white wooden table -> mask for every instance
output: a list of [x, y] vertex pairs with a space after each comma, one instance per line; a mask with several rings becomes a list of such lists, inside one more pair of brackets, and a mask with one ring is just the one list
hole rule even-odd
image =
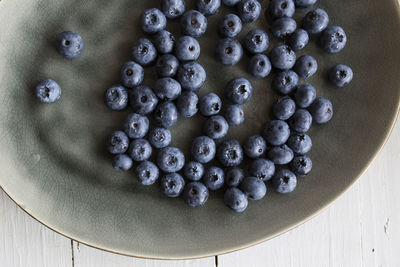
[[51, 231], [33, 219], [20, 209], [7, 196], [0, 190], [0, 267], [79, 267], [144, 266], [149, 267], [162, 266], [225, 267], [296, 266], [314, 267], [330, 266], [337, 267], [342, 266], [355, 267], [359, 266], [392, 267], [400, 267], [400, 125], [398, 121], [386, 145], [366, 172], [341, 198], [313, 219], [289, 232], [257, 246], [229, 254], [197, 260], [179, 261], [160, 261], [137, 259], [101, 251], [78, 243]]

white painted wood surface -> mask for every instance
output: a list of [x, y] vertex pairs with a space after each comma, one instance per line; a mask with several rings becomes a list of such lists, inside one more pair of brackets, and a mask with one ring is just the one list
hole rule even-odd
[[[353, 187], [327, 209], [313, 219], [291, 231], [265, 243], [234, 253], [218, 256], [218, 267], [258, 267], [262, 266], [287, 267], [291, 266], [318, 267], [324, 266], [341, 267], [373, 266], [378, 267], [396, 267], [400, 266], [400, 143], [400, 122], [397, 122], [389, 141], [367, 171]], [[137, 266], [152, 267], [181, 267], [185, 266], [200, 267], [212, 267], [217, 265], [214, 257], [199, 260], [177, 261], [160, 261], [137, 259], [108, 253], [79, 244], [55, 233], [40, 224], [22, 211], [1, 190], [0, 195], [0, 267], [65, 267], [110, 267], [114, 266], [125, 267]]]

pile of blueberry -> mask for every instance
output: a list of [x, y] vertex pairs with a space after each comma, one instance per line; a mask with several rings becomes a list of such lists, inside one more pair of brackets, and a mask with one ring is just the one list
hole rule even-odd
[[[267, 188], [265, 182], [270, 180], [273, 188], [280, 193], [291, 193], [297, 185], [297, 177], [309, 174], [312, 168], [312, 161], [306, 154], [311, 150], [312, 144], [310, 136], [306, 134], [313, 122], [320, 124], [328, 122], [333, 116], [333, 105], [327, 98], [317, 97], [316, 90], [311, 84], [299, 84], [299, 77], [308, 78], [316, 73], [318, 66], [316, 59], [309, 54], [296, 58], [296, 51], [302, 50], [309, 42], [309, 35], [318, 36], [321, 48], [328, 53], [337, 53], [346, 46], [347, 36], [340, 26], [329, 26], [329, 15], [320, 8], [309, 11], [304, 18], [299, 29], [293, 17], [296, 8], [307, 8], [315, 4], [317, 0], [270, 0], [267, 12], [271, 34], [283, 42], [273, 48], [268, 56], [265, 53], [269, 45], [269, 35], [261, 29], [253, 29], [248, 32], [243, 41], [244, 48], [252, 55], [248, 67], [249, 73], [257, 78], [266, 78], [274, 68], [276, 72], [272, 82], [272, 88], [282, 95], [273, 106], [274, 120], [266, 122], [260, 134], [248, 137], [243, 144], [234, 139], [222, 140], [217, 146], [216, 141], [226, 136], [230, 127], [244, 123], [244, 112], [240, 105], [251, 101], [253, 87], [247, 79], [240, 77], [230, 80], [224, 91], [224, 99], [228, 102], [224, 115], [219, 115], [222, 107], [222, 99], [214, 93], [209, 93], [199, 98], [196, 93], [206, 81], [206, 70], [196, 61], [200, 55], [200, 44], [196, 39], [207, 31], [207, 17], [217, 13], [221, 0], [195, 0], [196, 10], [186, 10], [185, 0], [162, 0], [161, 9], [152, 8], [143, 12], [141, 18], [141, 29], [153, 39], [141, 38], [135, 42], [132, 48], [132, 61], [125, 62], [120, 71], [121, 85], [112, 86], [105, 91], [105, 103], [112, 110], [125, 110], [129, 104], [134, 113], [128, 114], [121, 130], [112, 132], [108, 139], [108, 151], [114, 155], [113, 165], [116, 170], [127, 171], [136, 163], [135, 172], [138, 181], [144, 185], [152, 185], [159, 179], [164, 193], [169, 197], [177, 197], [181, 195], [188, 205], [194, 207], [203, 206], [209, 198], [209, 190], [218, 190], [225, 187], [224, 203], [235, 211], [242, 212], [247, 208], [248, 199], [258, 200], [266, 196]], [[259, 0], [222, 0], [225, 5], [236, 8], [236, 14], [227, 14], [220, 18], [217, 28], [221, 37], [215, 49], [215, 59], [224, 65], [232, 66], [238, 63], [243, 55], [242, 43], [234, 38], [242, 31], [242, 24], [256, 21], [262, 12]], [[170, 146], [172, 137], [169, 128], [177, 122], [178, 116], [191, 117], [199, 112], [205, 118], [203, 129], [204, 135], [193, 138], [190, 150], [191, 161], [186, 160], [183, 152], [178, 148]], [[58, 36], [57, 45], [60, 53], [67, 58], [73, 58], [79, 55], [83, 47], [82, 39], [77, 33], [63, 32]], [[55, 81], [48, 79], [39, 83], [36, 89], [37, 96], [42, 102], [51, 103], [59, 98], [61, 89]], [[338, 64], [329, 71], [329, 80], [339, 88], [351, 83], [354, 74], [349, 66]], [[143, 85], [144, 68], [154, 64], [158, 77], [153, 88]], [[170, 32], [166, 31], [167, 19], [179, 19], [182, 36], [176, 39]], [[248, 170], [244, 171], [240, 166], [245, 157], [251, 160]], [[158, 150], [155, 163], [148, 161], [154, 150]], [[222, 166], [207, 166], [215, 157]], [[149, 115], [154, 119], [154, 126], [150, 126]]]

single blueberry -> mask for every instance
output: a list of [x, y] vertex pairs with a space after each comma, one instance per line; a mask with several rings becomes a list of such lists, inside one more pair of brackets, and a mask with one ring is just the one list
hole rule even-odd
[[273, 48], [270, 54], [270, 59], [272, 66], [278, 69], [285, 70], [291, 69], [294, 65], [296, 61], [296, 54], [289, 46], [285, 45], [278, 45]]
[[207, 201], [209, 196], [209, 192], [206, 186], [203, 184], [199, 182], [191, 182], [186, 185], [183, 192], [183, 198], [187, 204], [191, 207], [200, 207], [204, 205]]
[[192, 91], [199, 90], [204, 83], [206, 79], [206, 73], [203, 67], [199, 64], [195, 62], [188, 62], [181, 65], [180, 66], [178, 70], [177, 79], [180, 83], [182, 87], [183, 88]]
[[134, 139], [130, 144], [128, 153], [131, 158], [135, 161], [139, 162], [143, 161], [148, 160], [152, 153], [152, 148], [149, 142], [145, 139]]
[[224, 37], [228, 37], [232, 38], [239, 34], [242, 29], [242, 22], [240, 18], [237, 15], [233, 14], [227, 14], [219, 20], [218, 27], [219, 33]]
[[278, 38], [283, 39], [294, 33], [297, 27], [296, 21], [295, 20], [291, 18], [284, 17], [278, 19], [274, 21], [271, 27], [271, 31], [274, 36]]
[[107, 143], [107, 147], [109, 152], [113, 154], [120, 154], [124, 153], [128, 150], [129, 144], [129, 139], [127, 135], [122, 131], [114, 131], [108, 136]]
[[118, 171], [126, 171], [132, 168], [133, 164], [133, 162], [131, 158], [128, 155], [124, 154], [118, 154], [113, 157], [112, 164], [113, 168]]
[[75, 58], [80, 55], [81, 52], [84, 46], [83, 40], [81, 36], [78, 34], [74, 32], [70, 31], [65, 31], [58, 34], [56, 41], [56, 45], [59, 53], [64, 57], [68, 59], [72, 59]]
[[310, 106], [315, 99], [316, 97], [316, 91], [315, 87], [310, 84], [303, 84], [298, 86], [294, 95], [294, 99], [295, 99], [297, 105], [302, 108], [306, 108]]
[[234, 168], [229, 168], [226, 170], [225, 177], [225, 182], [227, 186], [232, 187], [237, 187], [243, 180], [245, 176], [244, 177], [244, 172], [242, 168], [236, 167], [232, 167]]
[[271, 19], [273, 20], [284, 17], [291, 17], [294, 15], [295, 11], [295, 6], [293, 0], [271, 0], [268, 7], [268, 13]]
[[244, 104], [250, 101], [252, 95], [253, 89], [252, 85], [251, 84], [247, 79], [243, 78], [237, 78], [230, 80], [225, 88], [225, 89], [224, 93], [226, 98], [230, 101], [235, 104]]
[[[43, 103], [52, 103], [59, 99], [61, 95], [61, 88], [54, 80], [50, 79], [46, 79], [41, 81], [37, 84], [35, 91], [36, 97]], [[116, 99], [118, 103], [118, 100]], [[114, 105], [117, 106], [119, 105]]]
[[198, 11], [194, 10], [189, 10], [183, 14], [180, 20], [180, 23], [181, 31], [184, 35], [188, 35], [194, 37], [199, 37], [205, 33], [207, 28], [207, 19], [203, 14]]
[[226, 136], [228, 132], [229, 126], [225, 118], [219, 115], [215, 115], [210, 117], [204, 122], [203, 128], [203, 132], [208, 136], [213, 139], [220, 139]]
[[190, 36], [181, 36], [176, 42], [174, 52], [175, 56], [181, 61], [192, 61], [197, 59], [200, 55], [200, 45], [198, 41], [194, 38]]
[[241, 0], [222, 0], [223, 4], [230, 7], [236, 6]]
[[232, 187], [234, 188], [229, 188], [225, 191], [224, 196], [224, 204], [236, 212], [242, 212], [247, 208], [248, 204], [247, 196], [240, 190], [237, 188]]
[[173, 55], [169, 54], [165, 54], [158, 58], [157, 62], [156, 63], [156, 72], [158, 76], [159, 77], [163, 78], [164, 77], [174, 77], [178, 71], [179, 63], [178, 59]]
[[258, 135], [254, 135], [247, 138], [244, 143], [243, 146], [244, 153], [249, 157], [252, 158], [258, 158], [262, 156], [265, 152], [267, 148], [267, 146], [266, 142], [262, 136]]
[[217, 154], [218, 161], [224, 166], [227, 167], [239, 166], [243, 160], [243, 150], [238, 140], [232, 139], [228, 139], [219, 144]]
[[299, 176], [303, 176], [307, 175], [311, 172], [312, 168], [312, 162], [310, 158], [306, 156], [302, 155], [294, 158], [290, 165], [291, 170], [297, 175]]
[[146, 66], [154, 62], [157, 56], [157, 51], [155, 47], [151, 41], [149, 39], [145, 38], [140, 38], [139, 40], [135, 42], [132, 48], [132, 55], [134, 60], [138, 63], [143, 66]]
[[297, 179], [295, 174], [292, 172], [286, 169], [282, 169], [276, 173], [272, 179], [272, 184], [275, 189], [278, 193], [289, 193], [293, 191], [296, 187], [297, 183]]
[[273, 162], [269, 160], [262, 158], [258, 158], [253, 161], [250, 165], [249, 170], [249, 174], [254, 177], [256, 177], [261, 180], [263, 181], [267, 181], [272, 178], [275, 172], [275, 166]]
[[159, 170], [157, 166], [152, 162], [148, 161], [143, 161], [136, 167], [135, 172], [137, 179], [141, 184], [146, 185], [151, 185], [155, 183], [159, 176]]
[[296, 111], [290, 119], [289, 122], [290, 127], [292, 131], [300, 133], [304, 133], [308, 131], [310, 129], [312, 122], [312, 117], [310, 113], [305, 109], [297, 109]]
[[218, 61], [224, 65], [231, 66], [236, 65], [241, 59], [243, 55], [243, 50], [241, 45], [240, 42], [235, 39], [227, 37], [227, 38], [220, 39], [217, 44], [215, 52], [215, 56]]
[[318, 8], [316, 9], [311, 11], [307, 13], [303, 20], [303, 28], [310, 34], [316, 34], [320, 33], [328, 26], [329, 22], [329, 17], [327, 13], [322, 9]]
[[257, 20], [261, 12], [261, 5], [258, 0], [243, 0], [238, 3], [237, 10], [238, 15], [240, 18], [244, 23], [248, 23], [253, 22]]
[[320, 97], [318, 97], [309, 108], [310, 113], [311, 113], [313, 119], [316, 123], [321, 124], [328, 122], [332, 118], [333, 114], [333, 106], [330, 100], [326, 98]]
[[272, 68], [269, 58], [265, 55], [261, 54], [255, 54], [250, 60], [248, 66], [248, 70], [250, 74], [257, 78], [263, 78], [267, 77], [270, 73]]
[[199, 100], [197, 94], [191, 91], [185, 91], [178, 97], [177, 102], [177, 108], [180, 114], [184, 117], [188, 118], [193, 116], [197, 113], [198, 109], [197, 105]]
[[262, 135], [268, 144], [270, 144], [274, 146], [278, 146], [284, 144], [287, 140], [290, 135], [290, 131], [289, 126], [285, 121], [279, 120], [271, 120], [265, 124], [263, 128]]
[[178, 112], [176, 107], [174, 103], [170, 101], [166, 101], [161, 103], [160, 103], [157, 107], [154, 113], [154, 117], [156, 122], [163, 127], [167, 128], [170, 127], [175, 124], [178, 119]]
[[275, 75], [272, 82], [272, 88], [278, 92], [284, 95], [290, 94], [296, 87], [298, 83], [299, 79], [297, 73], [291, 70], [284, 70], [286, 71], [282, 71]]
[[309, 36], [307, 32], [303, 29], [297, 29], [289, 36], [288, 41], [288, 43], [293, 50], [296, 51], [302, 50], [308, 43], [309, 41]]
[[147, 133], [149, 129], [149, 121], [147, 117], [145, 116], [139, 115], [141, 114], [132, 113], [127, 116], [124, 123], [124, 131], [128, 136], [129, 137], [134, 139], [137, 138], [143, 138]]
[[192, 142], [190, 151], [192, 156], [194, 160], [204, 164], [209, 162], [213, 159], [214, 159], [216, 152], [216, 145], [213, 139], [210, 138], [206, 136], [200, 136], [195, 138]]
[[266, 194], [267, 192], [267, 188], [264, 182], [260, 179], [256, 177], [246, 177], [243, 181], [240, 186], [240, 188], [247, 197], [252, 200], [259, 200], [263, 198]]
[[306, 8], [311, 6], [315, 4], [318, 1], [316, 0], [294, 0], [295, 2], [296, 7], [302, 8]]
[[168, 54], [173, 52], [173, 50], [175, 42], [175, 37], [169, 32], [165, 30], [161, 30], [154, 35], [154, 45], [159, 53], [162, 54]]
[[269, 38], [266, 32], [260, 29], [253, 29], [246, 34], [244, 41], [244, 46], [247, 50], [249, 52], [253, 54], [263, 53], [264, 52], [268, 49], [269, 43]]
[[286, 96], [280, 98], [274, 103], [273, 108], [273, 114], [277, 119], [282, 120], [287, 120], [295, 113], [296, 109], [296, 104], [294, 100], [291, 98]]
[[161, 179], [161, 186], [165, 195], [169, 197], [176, 197], [180, 196], [183, 191], [185, 184], [185, 182], [181, 175], [177, 173], [171, 173], [169, 174], [165, 174]]
[[221, 0], [196, 0], [196, 9], [206, 16], [212, 15], [216, 13], [220, 7], [221, 5]]
[[213, 93], [209, 93], [200, 98], [199, 103], [199, 107], [200, 113], [204, 116], [210, 116], [215, 115], [219, 113], [222, 107], [222, 102], [219, 96]]
[[345, 32], [341, 27], [337, 26], [328, 26], [322, 33], [320, 37], [320, 42], [321, 46], [325, 52], [330, 53], [337, 53], [341, 51], [345, 46], [347, 42], [347, 37]]
[[160, 169], [164, 172], [169, 173], [177, 172], [182, 169], [185, 163], [185, 157], [181, 150], [175, 147], [166, 147], [161, 149], [158, 153], [157, 158], [157, 164]]
[[333, 84], [338, 87], [343, 87], [347, 85], [352, 81], [353, 77], [353, 73], [352, 69], [348, 66], [343, 64], [339, 64], [330, 69], [329, 74], [329, 79], [332, 83]]
[[221, 188], [224, 184], [225, 175], [223, 170], [219, 167], [211, 166], [205, 170], [202, 180], [205, 186], [210, 190], [217, 190]]
[[203, 177], [204, 173], [204, 165], [198, 162], [192, 161], [185, 164], [185, 165], [183, 170], [185, 178], [186, 178], [192, 181], [198, 181]]
[[229, 125], [236, 126], [242, 124], [244, 121], [244, 112], [242, 108], [239, 105], [235, 104], [231, 104], [227, 106], [225, 111], [224, 116]]
[[304, 154], [308, 153], [311, 150], [312, 146], [312, 141], [310, 137], [306, 134], [301, 134], [297, 133], [290, 136], [287, 142], [287, 145], [292, 149], [294, 153], [303, 155]]
[[176, 18], [180, 16], [184, 13], [186, 8], [185, 1], [186, 0], [162, 0], [162, 4], [161, 2], [162, 7], [161, 9], [166, 17], [171, 19]]
[[152, 8], [144, 11], [141, 16], [141, 26], [142, 30], [146, 33], [153, 34], [165, 29], [167, 22], [165, 15], [158, 9], [156, 8]]
[[151, 130], [150, 131], [148, 135], [148, 139], [151, 145], [156, 148], [160, 149], [161, 148], [167, 147], [171, 142], [171, 133], [168, 129], [160, 127], [156, 127]]
[[107, 107], [113, 110], [122, 110], [126, 108], [128, 104], [128, 93], [126, 88], [122, 86], [118, 85], [114, 85], [107, 89], [105, 93], [105, 103]]
[[297, 73], [300, 76], [304, 78], [308, 78], [315, 74], [318, 68], [318, 66], [317, 62], [314, 57], [313, 57], [309, 55], [304, 55], [297, 59], [297, 60], [295, 64], [294, 69]]
[[144, 115], [148, 114], [154, 111], [158, 103], [158, 99], [152, 89], [146, 86], [142, 85], [141, 85], [132, 89], [130, 93], [130, 104], [134, 112], [139, 114]]
[[142, 66], [133, 61], [127, 61], [122, 67], [120, 71], [120, 78], [123, 85], [127, 87], [132, 88], [141, 84], [144, 78], [144, 70]]
[[282, 165], [290, 163], [293, 159], [294, 155], [293, 151], [286, 145], [280, 145], [282, 146], [277, 146], [270, 149], [267, 154], [269, 159], [277, 165]]
[[160, 100], [172, 100], [170, 101], [177, 99], [179, 95], [180, 96], [182, 89], [180, 84], [176, 80], [172, 78], [167, 77], [165, 78], [161, 78], [157, 80], [156, 81], [154, 87], [154, 91], [157, 96]]

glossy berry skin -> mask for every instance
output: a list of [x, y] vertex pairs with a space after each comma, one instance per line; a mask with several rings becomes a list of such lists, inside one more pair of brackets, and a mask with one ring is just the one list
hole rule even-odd
[[239, 166], [241, 163], [243, 159], [243, 150], [238, 140], [232, 139], [228, 139], [219, 144], [217, 152], [217, 158], [220, 163], [224, 166], [226, 167], [230, 167]]
[[303, 29], [299, 28], [300, 29], [297, 29], [289, 36], [288, 41], [289, 46], [295, 51], [299, 51], [303, 49], [308, 44], [309, 40], [309, 36], [307, 32]]
[[275, 166], [273, 162], [267, 159], [263, 158], [261, 158], [254, 160], [250, 165], [249, 170], [249, 174], [254, 177], [256, 177], [261, 180], [263, 181], [267, 181], [272, 178], [275, 172]]
[[[37, 85], [35, 89], [35, 93], [40, 102], [45, 103], [52, 103], [59, 99], [61, 95], [61, 88], [54, 80], [50, 79], [46, 79], [41, 81], [37, 84]], [[122, 106], [124, 106], [120, 103], [124, 101], [117, 101], [121, 98], [119, 94], [117, 95], [112, 94], [109, 98], [111, 100], [107, 102], [107, 95], [106, 98], [106, 103], [110, 103], [110, 106], [118, 108]]]
[[135, 161], [139, 162], [147, 160], [150, 157], [152, 153], [152, 148], [149, 142], [145, 139], [134, 139], [130, 144], [128, 153], [131, 158]]
[[299, 176], [303, 176], [307, 175], [311, 172], [312, 168], [312, 162], [310, 158], [306, 156], [302, 155], [294, 158], [290, 165], [290, 169], [297, 175]]
[[275, 174], [271, 181], [273, 186], [278, 193], [286, 194], [291, 192], [295, 189], [297, 184], [297, 180], [296, 175], [292, 172], [286, 169], [282, 169]]
[[156, 95], [160, 100], [164, 100], [166, 101], [171, 100], [171, 101], [176, 99], [181, 93], [182, 89], [180, 84], [176, 80], [172, 78], [167, 77], [165, 78], [161, 78], [157, 80], [156, 81], [154, 87], [154, 91]]
[[148, 139], [151, 145], [155, 148], [160, 149], [168, 146], [171, 142], [171, 133], [168, 129], [160, 127], [156, 127], [151, 130], [150, 131], [148, 135]]
[[318, 8], [316, 9], [311, 11], [307, 13], [303, 20], [303, 28], [310, 34], [318, 34], [322, 32], [328, 26], [329, 22], [329, 17], [327, 13], [322, 9]]
[[[126, 88], [122, 86], [118, 85], [114, 85], [107, 89], [105, 93], [105, 102], [108, 108], [109, 108], [116, 111], [122, 110], [126, 108], [128, 104], [128, 93]], [[48, 85], [47, 88], [51, 88]]]
[[178, 60], [183, 61], [192, 61], [197, 59], [200, 55], [200, 45], [198, 41], [194, 38], [190, 36], [183, 36], [177, 39], [175, 46], [174, 53]]
[[70, 31], [66, 31], [59, 33], [56, 40], [56, 44], [59, 54], [68, 59], [72, 59], [75, 58], [80, 55], [81, 52], [84, 46], [83, 40], [81, 36], [78, 34], [74, 32]]
[[242, 191], [249, 199], [254, 200], [259, 200], [263, 198], [266, 194], [267, 192], [267, 188], [264, 182], [260, 179], [256, 177], [246, 177], [243, 181], [240, 186], [240, 188]]
[[223, 4], [230, 7], [236, 6], [241, 0], [222, 0]]
[[157, 106], [157, 107], [154, 113], [154, 118], [158, 125], [159, 125], [165, 128], [168, 128], [175, 124], [178, 119], [178, 112], [176, 107], [174, 103], [170, 101], [166, 101], [161, 103]]
[[233, 187], [234, 188], [229, 188], [225, 191], [224, 196], [224, 204], [230, 208], [234, 211], [239, 213], [245, 211], [248, 205], [248, 201], [247, 197], [240, 189]]
[[254, 135], [247, 138], [244, 143], [243, 146], [244, 153], [250, 158], [258, 158], [262, 156], [265, 152], [267, 148], [267, 146], [266, 142], [262, 136], [258, 135]]
[[228, 100], [234, 104], [243, 104], [247, 103], [251, 99], [253, 91], [253, 88], [251, 84], [247, 79], [243, 78], [236, 78], [231, 80], [230, 80], [225, 88], [224, 92], [225, 96]]
[[204, 122], [203, 128], [203, 132], [208, 136], [213, 139], [220, 139], [226, 136], [228, 132], [229, 126], [225, 118], [219, 115], [215, 115], [210, 117]]
[[143, 138], [147, 133], [149, 129], [149, 121], [147, 117], [139, 114], [134, 113], [130, 113], [126, 118], [124, 124], [124, 131], [130, 139], [131, 138], [135, 139], [138, 138]]
[[274, 21], [271, 27], [271, 31], [274, 36], [278, 38], [283, 39], [294, 33], [297, 27], [297, 24], [295, 20], [291, 18], [284, 17], [278, 19]]
[[187, 35], [194, 37], [199, 37], [205, 33], [207, 28], [207, 19], [203, 14], [198, 11], [194, 10], [189, 10], [183, 14], [180, 20], [180, 25], [182, 34]]
[[204, 205], [207, 201], [209, 196], [209, 192], [206, 186], [203, 184], [199, 182], [191, 182], [186, 185], [183, 192], [183, 198], [186, 203], [191, 207], [200, 207]]
[[144, 115], [148, 114], [154, 111], [158, 103], [158, 99], [151, 88], [148, 87], [143, 85], [141, 85], [132, 89], [130, 93], [130, 104], [134, 112], [139, 114]]
[[198, 98], [197, 94], [191, 91], [185, 91], [178, 97], [177, 102], [177, 108], [179, 113], [184, 117], [188, 118], [194, 116], [198, 111], [198, 107], [197, 107], [199, 99]]
[[200, 113], [204, 116], [210, 116], [215, 115], [219, 113], [222, 107], [222, 102], [219, 96], [213, 93], [209, 93], [200, 98], [199, 103], [199, 107]]
[[138, 181], [143, 185], [150, 185], [154, 184], [157, 180], [159, 176], [159, 170], [157, 166], [152, 162], [148, 161], [142, 161], [135, 169], [135, 174]]
[[231, 168], [227, 168], [225, 175], [225, 182], [228, 187], [238, 187], [245, 177], [245, 175], [243, 169], [238, 167], [235, 167]]
[[112, 164], [113, 168], [118, 171], [127, 171], [132, 168], [133, 164], [133, 162], [131, 158], [128, 155], [124, 154], [118, 154], [113, 157]]
[[144, 70], [142, 66], [133, 61], [127, 61], [122, 67], [120, 71], [120, 78], [122, 83], [125, 87], [132, 88], [141, 84], [144, 78]]
[[209, 16], [214, 14], [217, 13], [217, 12], [221, 5], [221, 0], [196, 0], [196, 9], [200, 12], [206, 16]]
[[312, 141], [310, 137], [306, 134], [301, 134], [297, 133], [290, 136], [287, 142], [287, 145], [291, 148], [294, 153], [298, 154], [303, 155], [307, 153], [311, 150], [312, 146]]
[[268, 11], [269, 17], [273, 20], [284, 17], [292, 17], [294, 14], [295, 10], [295, 6], [293, 0], [271, 0], [268, 7]]
[[225, 175], [223, 170], [219, 167], [211, 166], [205, 170], [204, 176], [203, 176], [202, 180], [205, 186], [210, 190], [217, 190], [221, 188], [224, 184]]
[[277, 165], [282, 165], [290, 163], [293, 159], [294, 155], [293, 151], [286, 145], [280, 145], [282, 146], [277, 146], [272, 148], [269, 150], [267, 155], [269, 159]]
[[171, 78], [175, 76], [178, 70], [179, 66], [179, 62], [177, 58], [173, 55], [169, 54], [165, 54], [158, 58], [155, 67], [158, 77], [162, 78], [167, 77], [171, 77]]
[[285, 45], [279, 45], [275, 47], [271, 51], [270, 55], [270, 59], [272, 66], [278, 69], [285, 70], [291, 69], [294, 65], [296, 61], [296, 54], [289, 46]]
[[260, 29], [253, 29], [246, 34], [244, 41], [244, 46], [248, 52], [253, 53], [251, 54], [256, 54], [265, 52], [268, 48], [269, 44], [269, 38], [266, 32]]
[[309, 108], [309, 111], [311, 114], [314, 122], [321, 124], [328, 122], [332, 118], [333, 114], [333, 106], [330, 100], [326, 98], [320, 97], [318, 97]]
[[322, 33], [320, 37], [320, 44], [323, 50], [328, 53], [337, 53], [341, 51], [345, 46], [347, 42], [347, 37], [345, 31], [339, 26], [328, 26]]
[[283, 144], [286, 143], [286, 142], [290, 135], [290, 131], [289, 126], [285, 121], [279, 120], [271, 120], [265, 124], [262, 133], [262, 135], [268, 144], [270, 144], [274, 146], [278, 146]]
[[185, 2], [185, 0], [162, 0], [162, 4], [161, 2], [162, 7], [161, 9], [164, 14], [167, 18], [173, 19], [178, 17], [182, 15], [185, 11], [186, 7]]
[[173, 52], [173, 50], [175, 42], [175, 37], [169, 32], [165, 30], [161, 30], [154, 35], [154, 45], [156, 48], [159, 54], [168, 54]]
[[289, 97], [282, 97], [277, 100], [273, 106], [273, 114], [277, 119], [282, 120], [287, 120], [295, 113], [296, 109], [296, 104], [294, 100]]
[[310, 129], [312, 122], [312, 117], [310, 113], [305, 109], [297, 109], [293, 116], [290, 118], [289, 123], [290, 127], [293, 132], [301, 133], [305, 133], [306, 132]]
[[160, 169], [164, 172], [166, 173], [170, 173], [177, 172], [182, 169], [185, 163], [185, 157], [181, 150], [175, 147], [166, 147], [161, 149], [158, 153], [157, 158], [157, 164]]
[[298, 74], [291, 70], [286, 70], [278, 73], [277, 73], [273, 79], [272, 84], [272, 88], [279, 93], [285, 95], [290, 94], [296, 87], [298, 83], [299, 79]]
[[300, 57], [299, 57], [296, 62], [294, 68], [294, 69], [300, 77], [307, 78], [308, 78], [315, 74], [318, 68], [318, 66], [317, 62], [314, 57], [313, 57], [309, 55], [304, 55]]
[[150, 34], [154, 34], [160, 31], [165, 29], [167, 22], [165, 15], [158, 9], [156, 8], [152, 8], [144, 11], [141, 16], [141, 27], [144, 32]]
[[302, 8], [306, 8], [311, 6], [313, 5], [318, 1], [316, 0], [294, 0], [296, 7]]
[[203, 67], [199, 64], [195, 62], [188, 62], [183, 64], [179, 67], [177, 75], [177, 79], [181, 85], [183, 89], [189, 90], [191, 91], [195, 91], [201, 88], [201, 87], [204, 83], [206, 79], [206, 73]]
[[190, 151], [192, 156], [194, 160], [204, 164], [210, 162], [215, 157], [216, 153], [216, 145], [213, 139], [210, 138], [206, 136], [200, 136], [195, 138], [192, 142]]
[[186, 163], [183, 170], [185, 178], [192, 181], [198, 181], [203, 177], [205, 169], [204, 168], [203, 164], [202, 164], [198, 162], [193, 161]]
[[238, 15], [242, 21], [242, 22], [247, 23], [253, 22], [257, 20], [261, 12], [261, 5], [258, 0], [243, 0], [237, 4], [237, 11]]
[[138, 63], [143, 66], [146, 66], [154, 62], [157, 56], [157, 52], [156, 48], [150, 40], [146, 38], [140, 38], [139, 40], [135, 42], [132, 48], [132, 54], [134, 61]]
[[122, 131], [114, 131], [108, 136], [107, 143], [107, 148], [110, 153], [115, 154], [120, 154], [124, 153], [128, 150], [129, 144], [129, 139], [127, 135]]
[[329, 79], [331, 83], [338, 87], [343, 87], [347, 85], [352, 81], [353, 77], [353, 73], [352, 69], [348, 66], [343, 64], [339, 64], [330, 69], [329, 74]]
[[248, 66], [248, 72], [253, 76], [257, 78], [263, 78], [267, 77], [270, 73], [272, 68], [269, 58], [265, 55], [261, 54], [255, 54], [250, 60]]
[[226, 107], [226, 108], [224, 116], [229, 125], [234, 126], [236, 126], [242, 124], [244, 121], [244, 112], [242, 108], [239, 105], [235, 104], [231, 104]]
[[240, 18], [237, 15], [233, 14], [227, 14], [219, 20], [218, 26], [218, 30], [221, 36], [233, 38], [234, 37], [240, 33], [242, 29], [242, 22]]
[[235, 39], [226, 37], [228, 38], [226, 38], [220, 39], [217, 44], [215, 52], [215, 56], [218, 62], [222, 63], [223, 65], [232, 66], [237, 64], [241, 59], [243, 55], [243, 49], [240, 43], [240, 42]]
[[166, 196], [174, 198], [180, 196], [183, 191], [185, 184], [185, 182], [181, 175], [177, 173], [169, 173], [171, 174], [167, 174], [162, 177], [160, 183], [163, 191]]
[[303, 84], [298, 86], [294, 95], [294, 99], [295, 99], [297, 105], [302, 108], [306, 108], [310, 106], [312, 104], [316, 97], [316, 91], [315, 87], [310, 84]]

